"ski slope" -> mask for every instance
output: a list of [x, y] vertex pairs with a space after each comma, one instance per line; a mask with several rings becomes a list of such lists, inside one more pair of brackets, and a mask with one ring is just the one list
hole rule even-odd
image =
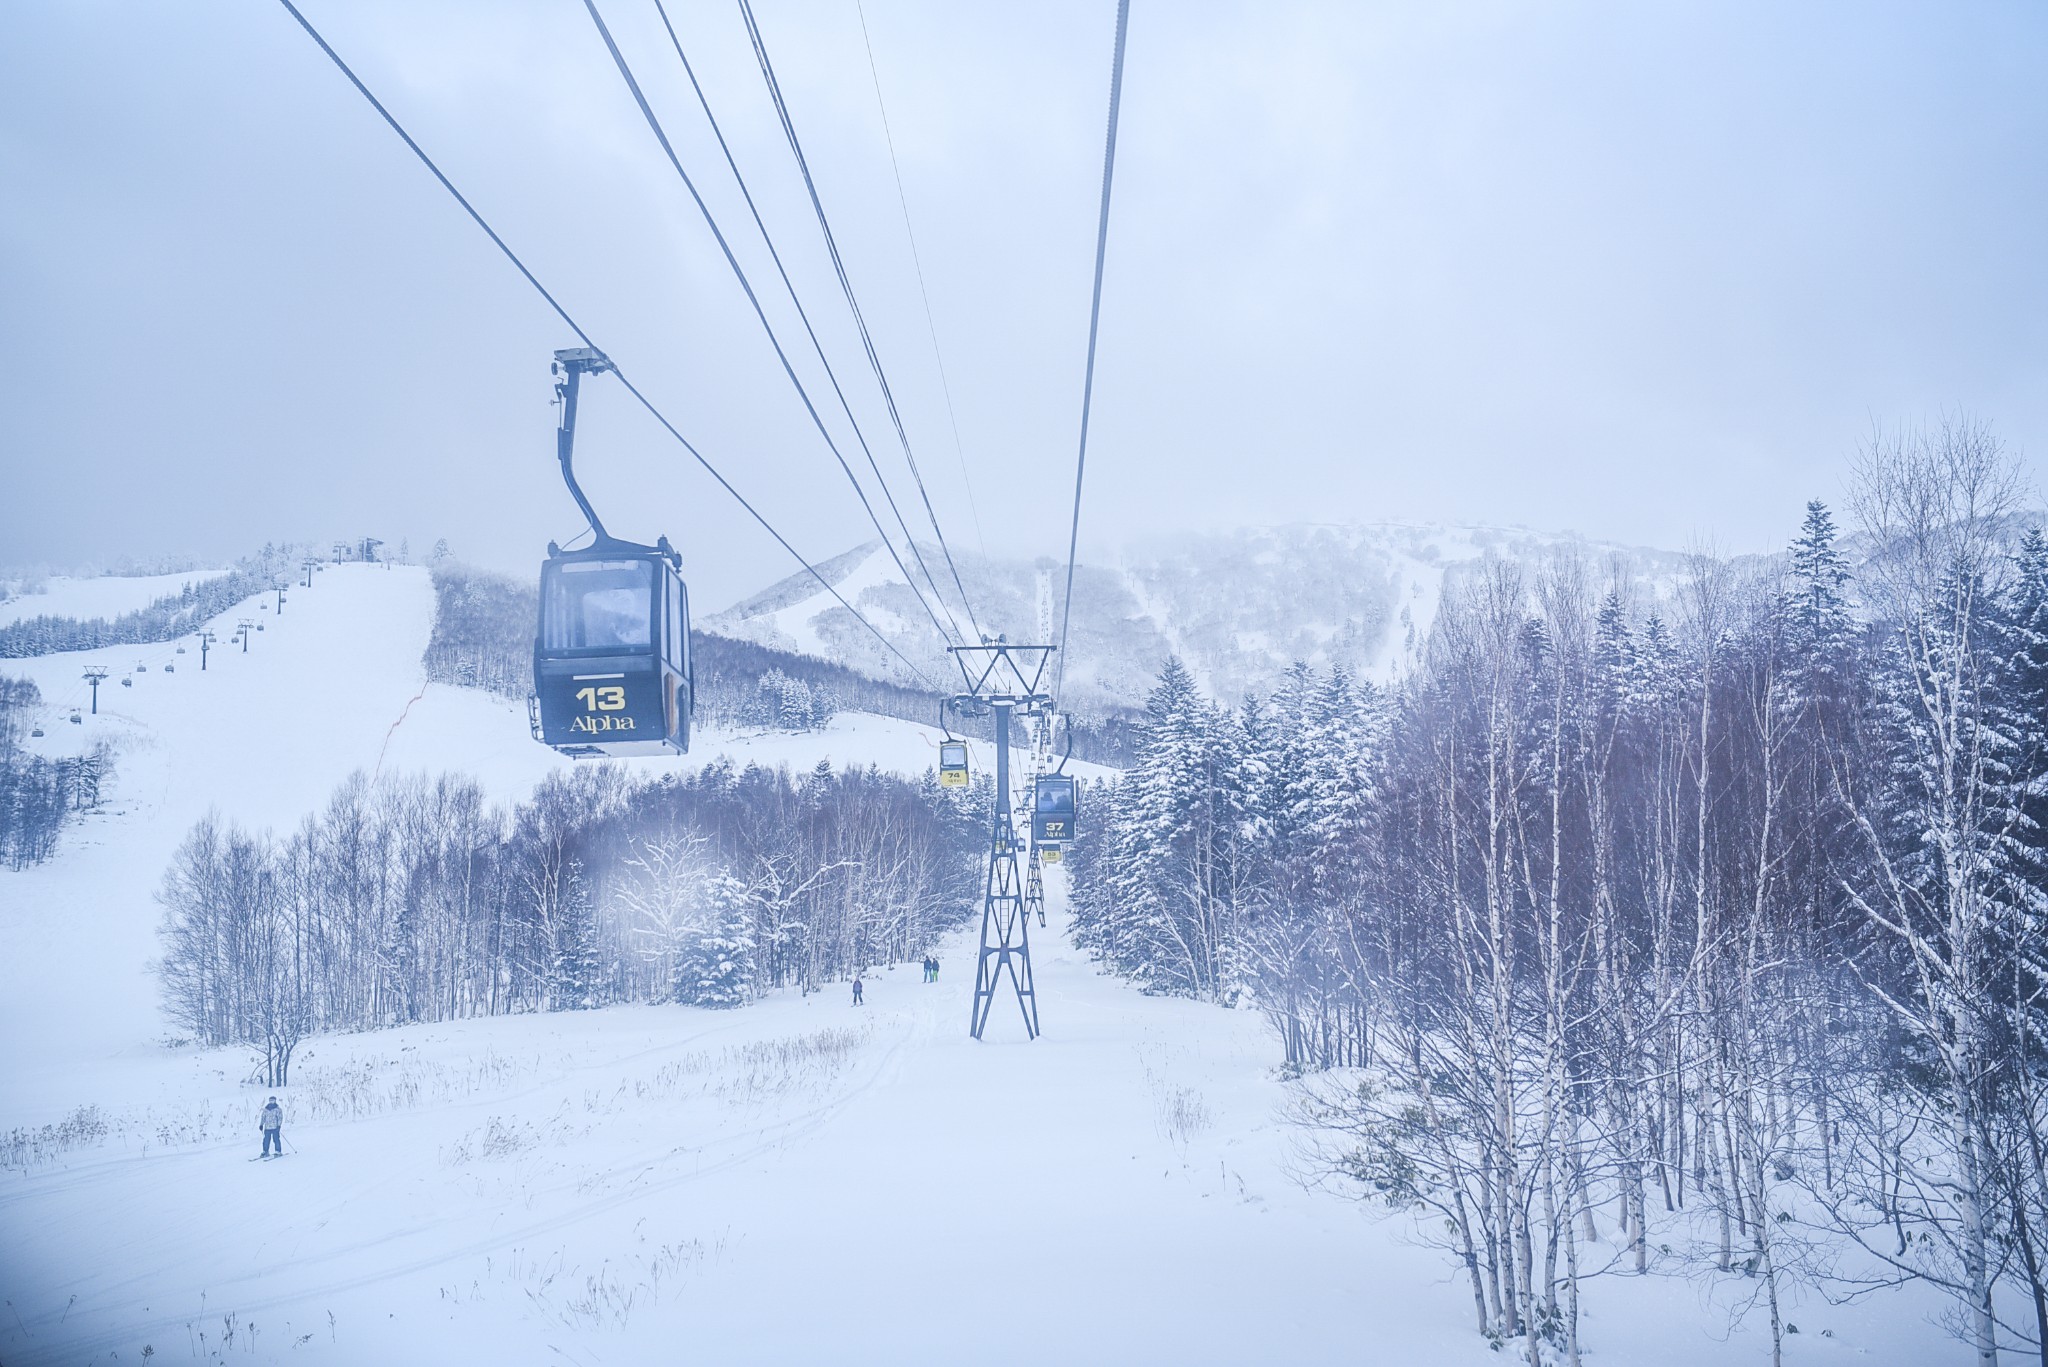
[[[240, 1054], [164, 1048], [152, 981], [154, 890], [175, 845], [205, 811], [281, 830], [316, 809], [349, 770], [465, 769], [509, 799], [560, 760], [529, 740], [522, 710], [469, 690], [424, 687], [419, 664], [433, 605], [425, 573], [405, 567], [332, 566], [276, 614], [253, 600], [228, 613], [265, 622], [247, 652], [151, 653], [131, 687], [102, 686], [100, 715], [73, 727], [62, 709], [88, 656], [11, 662], [53, 701], [42, 746], [118, 745], [114, 796], [45, 866], [0, 874], [0, 1134], [98, 1108], [105, 1137], [0, 1174], [0, 1361], [8, 1366], [141, 1360], [363, 1363], [1490, 1363], [1501, 1361], [1471, 1329], [1470, 1295], [1412, 1222], [1303, 1185], [1271, 1040], [1257, 1015], [1142, 995], [1104, 977], [1065, 943], [1061, 873], [1051, 875], [1051, 924], [1034, 932], [1045, 1037], [1032, 1043], [1000, 1005], [984, 1044], [966, 1039], [971, 931], [945, 945], [938, 984], [905, 967], [873, 975], [861, 1010], [842, 993], [780, 994], [735, 1013], [662, 1006], [460, 1022], [308, 1041], [284, 1096], [290, 1157], [253, 1163], [262, 1099]], [[1760, 1325], [1727, 1331], [1728, 1288], [1663, 1277], [1594, 1282], [1586, 1322], [1596, 1364], [1768, 1362]], [[1911, 1364], [1958, 1360], [1919, 1302], [1796, 1307], [1789, 1361]], [[688, 759], [927, 767], [935, 736], [912, 724], [851, 716], [816, 736], [706, 734]]]

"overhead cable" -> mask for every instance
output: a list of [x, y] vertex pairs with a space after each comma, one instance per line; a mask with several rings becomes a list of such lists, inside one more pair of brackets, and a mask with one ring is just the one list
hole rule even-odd
[[858, 0], [856, 4], [887, 147], [889, 151], [905, 228], [925, 314], [935, 362], [950, 421], [956, 455], [981, 554], [987, 560], [988, 554], [966, 461], [950, 384], [936, 330], [935, 321], [912, 224], [899, 163], [862, 5]]
[[[295, 5], [289, 0], [278, 0], [282, 5], [508, 260], [586, 346], [603, 350], [541, 282]], [[639, 403], [758, 524], [927, 687], [939, 692], [937, 685], [805, 558], [729, 480], [693, 445], [614, 363], [614, 374]]]
[[1066, 647], [1071, 614], [1075, 559], [1091, 410], [1104, 270], [1120, 106], [1120, 91], [1124, 66], [1129, 0], [1119, 0], [1105, 151], [1078, 450], [1075, 488], [1054, 694], [1059, 694], [1068, 655]]
[[956, 636], [962, 634], [901, 512], [818, 337], [740, 169], [661, 0], [656, 0], [656, 8], [682, 66], [785, 289], [845, 416], [926, 581], [952, 623]]
[[930, 500], [892, 390], [855, 293], [778, 82], [763, 39], [748, 0], [739, 0], [739, 6], [751, 36], [763, 77], [805, 185], [833, 265], [897, 435], [901, 448], [964, 606], [979, 639], [980, 631], [959, 573]]
[[[956, 622], [950, 634], [946, 625], [941, 623], [895, 548], [864, 489], [825, 423], [788, 357], [750, 281], [719, 226], [685, 168], [593, 0], [583, 1], [641, 113], [712, 233], [768, 337], [770, 344], [812, 421], [848, 479], [888, 551], [941, 638], [951, 644], [961, 636]], [[883, 480], [883, 494], [893, 507], [893, 498]], [[911, 544], [914, 557], [917, 553], [913, 538]]]

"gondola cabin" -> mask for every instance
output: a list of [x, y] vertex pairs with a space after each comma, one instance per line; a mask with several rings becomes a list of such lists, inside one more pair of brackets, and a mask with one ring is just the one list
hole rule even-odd
[[939, 781], [943, 787], [966, 787], [970, 785], [967, 744], [963, 741], [942, 741], [939, 748]]
[[572, 757], [655, 756], [687, 752], [694, 699], [687, 596], [676, 555], [665, 544], [654, 548], [613, 541], [598, 547], [571, 552], [551, 551], [540, 578], [540, 618], [534, 658], [536, 734], [543, 742]]
[[1058, 847], [1073, 839], [1076, 831], [1077, 799], [1075, 778], [1062, 774], [1046, 774], [1038, 777], [1035, 784], [1032, 815], [1032, 836], [1034, 844], [1048, 850]]

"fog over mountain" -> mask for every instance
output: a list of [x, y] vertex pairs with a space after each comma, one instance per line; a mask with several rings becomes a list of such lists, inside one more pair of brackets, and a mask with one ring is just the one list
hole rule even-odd
[[[1565, 553], [1579, 556], [1599, 582], [1617, 582], [1648, 605], [1668, 596], [1684, 562], [1683, 552], [1592, 541], [1567, 533], [1421, 522], [1296, 524], [1160, 537], [1138, 541], [1107, 560], [1077, 564], [1070, 641], [1074, 663], [1064, 682], [1068, 705], [1083, 711], [1138, 705], [1169, 657], [1180, 657], [1213, 694], [1234, 704], [1297, 659], [1383, 682], [1412, 664], [1445, 591], [1492, 556], [1534, 561]], [[855, 661], [886, 676], [907, 674], [903, 664], [808, 573], [781, 580], [703, 622], [710, 631], [781, 648]], [[937, 631], [881, 543], [871, 541], [821, 565], [820, 573], [906, 656], [941, 682], [953, 678]], [[1064, 570], [1056, 560], [985, 558], [954, 554], [979, 619], [960, 626], [1019, 641], [1056, 636]], [[922, 555], [952, 599], [945, 563], [934, 546]]]

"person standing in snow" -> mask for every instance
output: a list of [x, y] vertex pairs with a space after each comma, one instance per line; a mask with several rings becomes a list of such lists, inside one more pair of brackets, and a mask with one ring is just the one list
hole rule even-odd
[[274, 1146], [277, 1156], [283, 1156], [281, 1134], [282, 1112], [276, 1096], [272, 1095], [261, 1113], [259, 1125], [262, 1134], [263, 1148], [261, 1157], [270, 1157]]
[[852, 985], [852, 1005], [859, 1006], [863, 1004], [863, 981], [857, 973]]

